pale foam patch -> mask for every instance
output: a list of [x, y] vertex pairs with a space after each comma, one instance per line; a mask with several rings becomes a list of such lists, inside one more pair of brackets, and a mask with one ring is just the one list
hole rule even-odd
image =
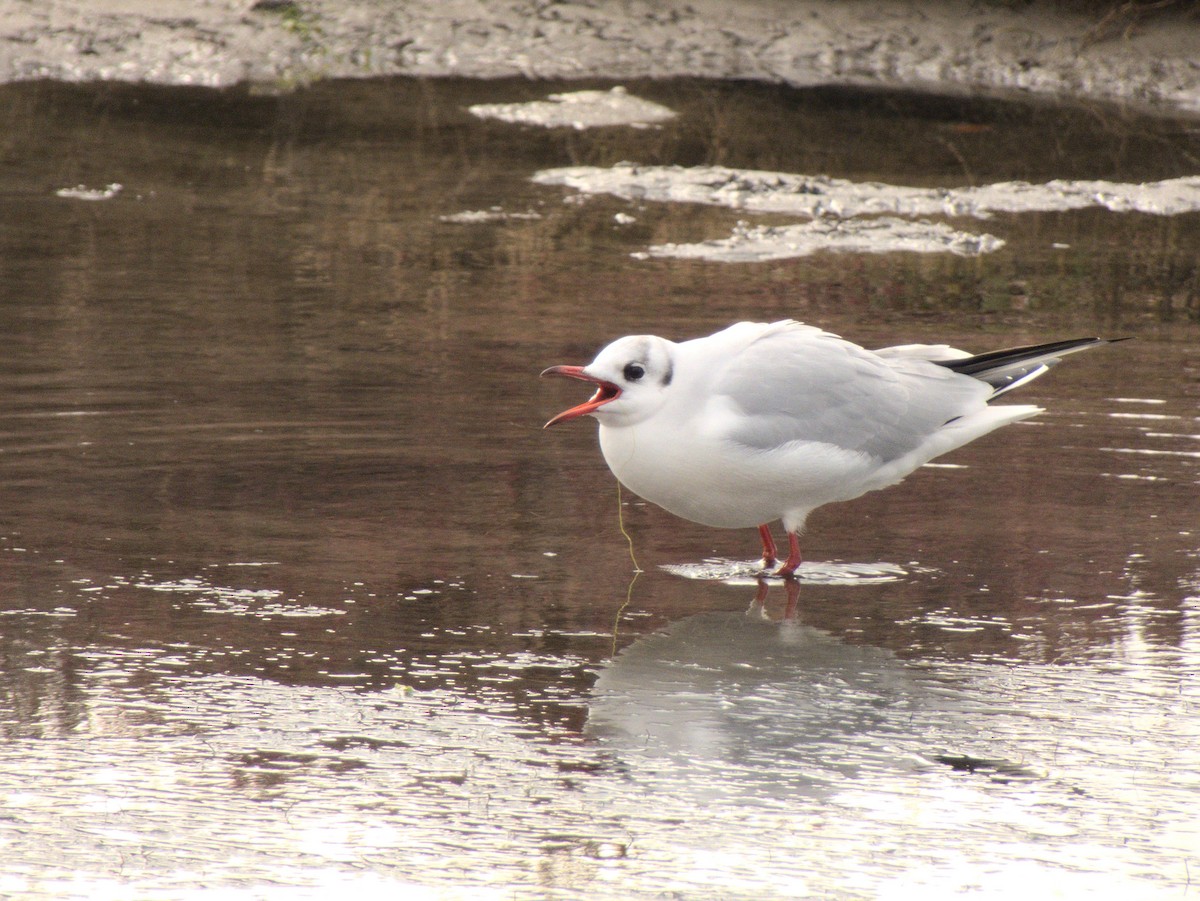
[[827, 219], [791, 226], [752, 226], [740, 221], [729, 237], [696, 243], [653, 245], [645, 252], [633, 253], [634, 258], [661, 257], [703, 259], [722, 262], [754, 262], [805, 256], [821, 251], [873, 253], [898, 252], [938, 253], [947, 252], [962, 256], [976, 256], [996, 250], [1004, 245], [1005, 241], [988, 234], [974, 234], [954, 229], [944, 224], [921, 220], [913, 221], [887, 217], [871, 219]]
[[457, 224], [477, 224], [495, 222], [523, 220], [537, 220], [542, 218], [541, 214], [531, 210], [520, 212], [514, 212], [506, 211], [498, 207], [493, 207], [487, 210], [468, 210], [446, 215], [439, 216], [439, 221]]
[[608, 91], [588, 90], [550, 95], [546, 100], [512, 104], [480, 104], [469, 107], [467, 111], [480, 118], [495, 119], [511, 123], [533, 125], [549, 128], [566, 127], [582, 130], [589, 128], [622, 125], [643, 128], [674, 118], [676, 113], [667, 107], [630, 95], [623, 87], [616, 87]]
[[90, 201], [110, 200], [123, 190], [123, 186], [118, 183], [110, 183], [102, 188], [94, 189], [81, 184], [73, 187], [60, 188], [55, 192], [56, 196], [63, 198]]
[[758, 212], [798, 215], [813, 218], [832, 216], [842, 218], [870, 215], [928, 216], [933, 215], [985, 218], [996, 212], [1060, 211], [1100, 206], [1114, 211], [1172, 215], [1200, 210], [1200, 175], [1144, 184], [1059, 180], [1038, 184], [1018, 181], [960, 188], [896, 186], [877, 182], [857, 182], [829, 177], [720, 167], [640, 166], [623, 162], [610, 168], [581, 166], [544, 170], [534, 175], [535, 183], [566, 186], [588, 194], [608, 194], [635, 201], [690, 202]]
[[820, 251], [888, 253], [898, 251], [976, 256], [997, 251], [1006, 242], [990, 234], [976, 234], [921, 220], [925, 216], [988, 218], [996, 213], [1052, 212], [1098, 207], [1114, 211], [1167, 216], [1200, 210], [1200, 177], [1183, 177], [1145, 184], [1060, 180], [1039, 184], [1018, 181], [963, 188], [898, 186], [875, 182], [857, 182], [829, 177], [719, 167], [641, 166], [623, 162], [610, 168], [582, 166], [543, 170], [533, 176], [537, 184], [567, 186], [585, 195], [607, 194], [633, 202], [697, 203], [751, 212], [800, 216], [812, 221], [794, 225], [750, 227], [740, 222], [729, 237], [696, 243], [656, 245], [633, 256], [690, 258], [729, 262], [751, 262], [804, 256]]

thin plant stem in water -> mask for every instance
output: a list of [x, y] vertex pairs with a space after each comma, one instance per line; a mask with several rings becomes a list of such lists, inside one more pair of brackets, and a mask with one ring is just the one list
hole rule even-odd
[[623, 513], [622, 485], [618, 479], [617, 483], [618, 519], [619, 528], [628, 543], [629, 553], [634, 568], [633, 575], [628, 587], [626, 598], [618, 610], [614, 619], [613, 634], [612, 654], [614, 657], [617, 651], [620, 619], [631, 602], [634, 584], [643, 571], [636, 559], [632, 537], [625, 528]]
[[621, 533], [625, 538], [628, 544], [630, 557], [633, 564], [635, 573], [641, 573], [643, 571], [635, 557], [633, 540], [624, 525], [623, 510], [622, 487], [619, 479], [617, 483], [618, 517], [618, 522]]
[[633, 576], [628, 586], [626, 597], [621, 605], [616, 612], [614, 620], [612, 636], [612, 646], [611, 655], [615, 657], [618, 649], [619, 631], [619, 627], [620, 621], [625, 611], [629, 606], [632, 600], [633, 588], [642, 572], [640, 569], [635, 569]]

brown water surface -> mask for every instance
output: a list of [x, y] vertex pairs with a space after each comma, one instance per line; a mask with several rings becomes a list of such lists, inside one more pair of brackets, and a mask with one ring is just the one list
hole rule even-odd
[[[0, 894], [27, 897], [322, 897], [348, 889], [383, 898], [423, 888], [432, 897], [936, 897], [960, 890], [1006, 898], [1030, 882], [1069, 896], [1182, 897], [1200, 867], [1200, 689], [1200, 213], [1163, 217], [1098, 210], [994, 216], [985, 227], [1008, 244], [989, 256], [828, 254], [756, 265], [631, 258], [650, 244], [723, 236], [740, 215], [720, 208], [583, 198], [529, 181], [543, 167], [621, 162], [716, 164], [925, 186], [1068, 178], [1151, 181], [1200, 172], [1195, 123], [1132, 119], [1116, 112], [699, 82], [629, 84], [630, 91], [676, 109], [679, 118], [655, 129], [550, 130], [475, 120], [467, 105], [541, 98], [567, 84], [393, 80], [323, 84], [285, 96], [126, 86], [9, 85], [0, 92]], [[756, 535], [694, 527], [625, 495], [624, 520], [644, 572], [634, 581], [615, 493], [589, 421], [543, 433], [548, 416], [582, 399], [580, 386], [536, 379], [547, 364], [585, 361], [610, 338], [636, 331], [690, 338], [737, 320], [792, 316], [869, 344], [946, 340], [977, 350], [1080, 334], [1133, 335], [1138, 339], [1073, 359], [1022, 393], [1049, 412], [956, 452], [891, 489], [812, 516], [806, 557], [883, 575], [801, 585], [795, 618], [783, 619], [787, 592], [683, 579], [658, 567], [753, 553]], [[123, 186], [104, 201], [56, 196], [61, 188]], [[478, 210], [521, 215], [466, 224], [440, 218]]]

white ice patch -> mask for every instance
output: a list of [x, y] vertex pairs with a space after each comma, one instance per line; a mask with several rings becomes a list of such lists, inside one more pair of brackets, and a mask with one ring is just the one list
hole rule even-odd
[[740, 221], [729, 238], [689, 244], [671, 243], [651, 246], [647, 252], [632, 254], [636, 258], [659, 257], [704, 259], [722, 262], [749, 262], [800, 257], [820, 251], [863, 252], [947, 252], [964, 256], [975, 256], [993, 251], [1003, 246], [1005, 241], [987, 234], [979, 235], [956, 230], [944, 224], [884, 217], [867, 219], [824, 219], [792, 226], [752, 226]]
[[469, 107], [467, 111], [480, 118], [490, 118], [512, 123], [534, 125], [549, 128], [568, 127], [580, 130], [597, 127], [622, 125], [643, 128], [675, 117], [676, 113], [667, 107], [630, 95], [622, 86], [606, 91], [590, 90], [550, 95], [547, 100], [524, 103], [500, 104], [482, 104]]
[[720, 167], [641, 166], [623, 162], [613, 167], [567, 167], [540, 171], [532, 178], [537, 184], [569, 186], [582, 194], [608, 194], [633, 202], [669, 202], [714, 205], [750, 212], [801, 216], [813, 221], [797, 225], [750, 227], [740, 222], [730, 237], [691, 244], [662, 244], [634, 256], [701, 258], [725, 262], [773, 260], [807, 255], [821, 250], [886, 253], [900, 251], [953, 254], [972, 256], [993, 252], [1006, 242], [989, 234], [973, 234], [916, 218], [927, 216], [988, 218], [995, 213], [1062, 211], [1092, 207], [1165, 216], [1200, 210], [1200, 175], [1144, 184], [1061, 180], [1038, 184], [1016, 181], [966, 188], [922, 188], [785, 173]]
[[56, 196], [64, 198], [91, 201], [107, 200], [116, 196], [124, 187], [118, 183], [111, 183], [100, 189], [90, 189], [83, 185], [59, 189], [55, 192]]
[[580, 166], [545, 170], [534, 174], [535, 183], [567, 186], [584, 193], [604, 193], [635, 201], [685, 202], [715, 205], [754, 212], [798, 215], [814, 218], [826, 216], [845, 218], [867, 215], [986, 217], [996, 212], [1060, 211], [1100, 206], [1114, 211], [1172, 215], [1200, 210], [1200, 176], [1184, 177], [1146, 184], [1058, 180], [1039, 185], [1019, 181], [964, 188], [923, 188], [755, 170], [743, 170], [720, 167], [640, 166], [622, 162], [610, 168]]
[[[931, 571], [917, 567], [906, 568], [886, 562], [869, 563], [816, 562], [805, 561], [795, 570], [794, 579], [803, 584], [864, 585], [898, 581], [911, 573]], [[762, 560], [741, 561], [724, 558], [709, 558], [700, 563], [662, 564], [659, 568], [683, 578], [705, 581], [720, 581], [726, 584], [754, 586], [765, 580], [781, 582], [784, 578], [764, 573]]]
[[542, 218], [540, 214], [534, 211], [516, 212], [508, 212], [498, 208], [493, 208], [488, 210], [468, 210], [457, 213], [439, 216], [439, 221], [458, 224], [473, 224], [511, 220], [536, 220]]

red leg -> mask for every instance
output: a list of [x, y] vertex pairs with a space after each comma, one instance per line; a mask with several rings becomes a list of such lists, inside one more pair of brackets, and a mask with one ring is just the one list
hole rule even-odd
[[759, 532], [763, 547], [763, 554], [764, 568], [769, 568], [774, 565], [777, 559], [777, 547], [771, 534], [770, 528], [767, 524], [759, 525]]
[[796, 533], [788, 531], [789, 550], [789, 554], [787, 559], [783, 565], [776, 573], [776, 575], [787, 577], [794, 575], [796, 569], [802, 561], [797, 534]]

